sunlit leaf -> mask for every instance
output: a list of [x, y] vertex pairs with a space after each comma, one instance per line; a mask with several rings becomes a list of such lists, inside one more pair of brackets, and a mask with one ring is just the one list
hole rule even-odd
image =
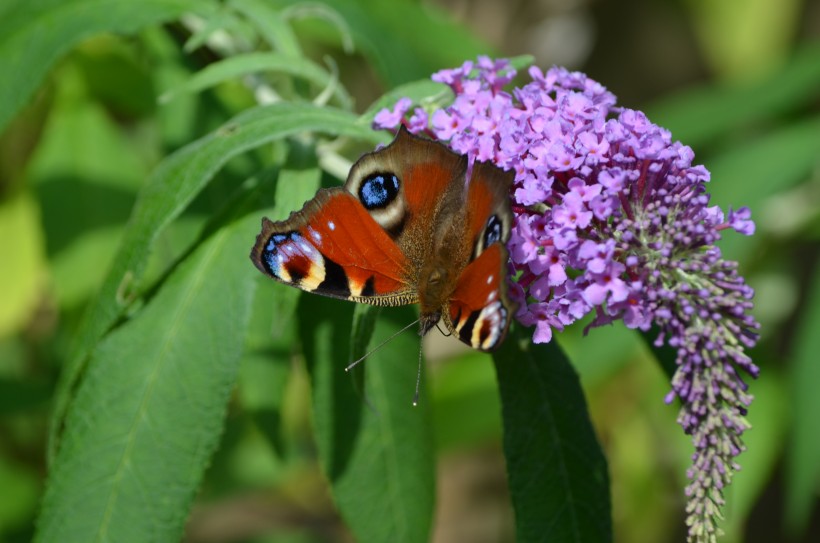
[[181, 86], [170, 90], [160, 97], [160, 101], [168, 101], [173, 99], [177, 94], [198, 92], [222, 82], [252, 73], [265, 72], [283, 73], [309, 81], [321, 89], [333, 84], [333, 94], [343, 108], [347, 109], [351, 108], [352, 100], [343, 87], [333, 82], [331, 77], [326, 70], [308, 59], [301, 57], [291, 57], [277, 53], [265, 52], [255, 52], [233, 56], [213, 63], [195, 74]]
[[360, 117], [359, 122], [366, 125], [370, 125], [378, 112], [384, 108], [393, 108], [395, 104], [400, 98], [407, 97], [411, 99], [415, 104], [423, 104], [428, 101], [435, 101], [444, 105], [448, 102], [452, 101], [452, 93], [446, 85], [426, 79], [400, 85], [383, 95], [368, 108]]
[[[377, 0], [324, 0], [323, 2], [340, 14], [348, 24], [358, 51], [365, 55], [385, 83], [387, 88], [427, 77], [434, 71], [446, 67], [459, 65], [468, 59], [473, 59], [479, 54], [492, 54], [492, 48], [455, 21], [445, 12], [436, 6], [405, 0], [395, 0], [388, 2]], [[310, 37], [317, 41], [335, 43], [340, 41], [337, 32], [328, 32], [326, 23], [309, 24], [305, 22], [299, 25], [308, 29]], [[284, 7], [301, 4], [304, 0], [276, 0], [276, 4]]]
[[0, 254], [6, 255], [0, 268], [0, 338], [8, 336], [17, 330], [22, 329], [34, 313], [45, 281], [46, 273], [44, 258], [45, 247], [36, 204], [32, 195], [26, 192], [21, 192], [13, 197], [0, 201]]
[[274, 51], [292, 58], [301, 57], [301, 49], [295, 35], [287, 23], [278, 11], [272, 8], [270, 3], [259, 0], [232, 0], [232, 6], [247, 17], [248, 21], [258, 29], [261, 35]]
[[179, 267], [140, 313], [107, 336], [95, 349], [67, 416], [63, 442], [50, 471], [38, 527], [39, 542], [134, 541], [176, 541], [181, 537], [187, 513], [219, 437], [231, 389], [235, 382], [245, 329], [249, 317], [255, 276], [247, 261], [248, 231], [258, 218], [252, 216], [217, 233]]
[[295, 104], [277, 104], [250, 109], [240, 114], [220, 129], [186, 146], [164, 160], [149, 179], [140, 194], [118, 252], [95, 301], [86, 315], [83, 327], [77, 337], [70, 365], [63, 374], [58, 396], [50, 443], [52, 450], [57, 446], [55, 430], [59, 427], [62, 413], [69, 401], [69, 392], [81, 368], [86, 355], [127, 306], [130, 296], [139, 291], [141, 277], [153, 245], [159, 234], [174, 218], [178, 216], [222, 166], [231, 158], [245, 151], [298, 132], [311, 131], [348, 135], [375, 142], [382, 142], [385, 137], [355, 123], [354, 115], [338, 110]]
[[112, 32], [130, 34], [145, 26], [172, 19], [187, 11], [207, 9], [212, 3], [193, 0], [147, 0], [139, 2], [123, 2], [119, 0], [13, 0], [0, 4], [0, 74], [19, 74], [14, 77], [7, 77], [0, 87], [0, 133], [29, 98], [53, 64], [65, 53], [81, 40], [102, 32]]
[[298, 19], [312, 17], [324, 20], [328, 22], [337, 30], [342, 43], [342, 48], [346, 54], [352, 54], [355, 48], [349, 27], [346, 20], [335, 10], [331, 8], [327, 5], [319, 2], [304, 1], [293, 5], [282, 11], [281, 16], [285, 19]]

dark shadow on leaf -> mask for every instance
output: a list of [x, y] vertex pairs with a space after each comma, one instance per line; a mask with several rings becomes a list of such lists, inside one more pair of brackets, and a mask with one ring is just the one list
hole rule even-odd
[[137, 196], [126, 188], [73, 176], [54, 176], [36, 184], [35, 188], [41, 207], [43, 224], [48, 242], [48, 251], [49, 257], [58, 254], [83, 234], [92, 230], [126, 223]]
[[333, 481], [343, 474], [350, 460], [361, 424], [362, 414], [365, 404], [345, 369], [350, 362], [351, 340], [354, 304], [347, 301], [308, 295], [302, 295], [297, 312], [300, 338], [312, 385], [316, 443], [326, 464], [324, 468], [329, 479]]

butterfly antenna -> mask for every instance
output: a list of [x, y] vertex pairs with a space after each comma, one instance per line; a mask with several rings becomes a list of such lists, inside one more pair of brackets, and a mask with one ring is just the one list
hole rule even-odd
[[417, 374], [417, 378], [414, 397], [412, 402], [414, 407], [418, 405], [419, 397], [420, 386], [420, 382], [422, 370], [422, 350], [420, 344], [419, 353], [418, 370]]
[[350, 364], [345, 368], [345, 372], [349, 371], [369, 356], [377, 351], [393, 339], [398, 335], [405, 331], [412, 326], [418, 323], [420, 319], [416, 319], [416, 320], [410, 323], [384, 340], [378, 345], [363, 356]]

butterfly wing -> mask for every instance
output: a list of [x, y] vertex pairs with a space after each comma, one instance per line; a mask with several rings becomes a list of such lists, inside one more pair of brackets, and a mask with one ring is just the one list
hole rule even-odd
[[473, 247], [471, 260], [461, 272], [449, 301], [448, 314], [450, 321], [448, 325], [461, 341], [479, 350], [489, 351], [500, 345], [506, 335], [516, 305], [508, 299], [506, 283], [508, 255], [506, 244], [509, 238], [513, 218], [509, 201], [509, 192], [514, 176], [513, 172], [505, 172], [487, 163], [475, 163], [467, 190], [467, 231]]
[[463, 270], [449, 303], [449, 315], [452, 329], [459, 339], [474, 348], [485, 351], [491, 351], [501, 344], [506, 335], [515, 306], [507, 297], [506, 290], [507, 261], [508, 255], [506, 248], [501, 243], [494, 243], [485, 250]]
[[312, 293], [377, 305], [398, 305], [414, 303], [417, 299], [414, 287], [408, 283], [408, 261], [395, 242], [353, 195], [341, 187], [319, 190], [314, 199], [306, 203], [302, 210], [293, 214], [285, 221], [273, 222], [265, 218], [262, 222], [262, 229], [251, 252], [251, 258], [258, 269], [279, 281]]
[[427, 242], [432, 236], [437, 204], [452, 187], [462, 185], [467, 161], [440, 144], [414, 136], [402, 129], [390, 146], [364, 155], [354, 164], [343, 187], [322, 190], [298, 212], [292, 214], [286, 221], [272, 222], [263, 218], [262, 230], [251, 253], [251, 259], [260, 270], [277, 280], [309, 292], [376, 305], [402, 305], [418, 302], [418, 272], [429, 249]]
[[442, 208], [463, 201], [464, 180], [467, 164], [466, 158], [455, 153], [442, 144], [410, 134], [405, 128], [401, 127], [395, 139], [389, 146], [361, 157], [352, 167], [345, 186], [346, 190], [358, 198], [362, 205], [397, 244], [410, 262], [413, 283], [417, 284], [418, 272], [433, 252], [433, 239], [442, 216], [449, 212]]

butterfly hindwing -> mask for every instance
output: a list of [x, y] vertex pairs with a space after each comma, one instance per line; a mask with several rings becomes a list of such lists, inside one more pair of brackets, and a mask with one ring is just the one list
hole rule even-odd
[[512, 172], [505, 172], [489, 164], [478, 162], [474, 165], [467, 192], [467, 232], [473, 244], [471, 260], [460, 274], [448, 308], [452, 329], [460, 340], [476, 349], [488, 351], [497, 347], [505, 338], [515, 306], [507, 297], [506, 284], [508, 254], [506, 247], [512, 225], [512, 215], [509, 202], [509, 191], [514, 176]]
[[285, 221], [275, 222], [263, 218], [262, 229], [251, 252], [251, 259], [261, 271], [282, 282], [313, 293], [378, 305], [397, 305], [413, 303], [417, 298], [411, 285], [407, 284], [408, 263], [403, 253], [385, 230], [380, 227], [354, 196], [340, 187], [322, 190], [298, 212], [294, 213]]
[[474, 243], [473, 252], [473, 259], [477, 258], [487, 247], [496, 242], [504, 244], [508, 241], [512, 226], [513, 218], [509, 201], [509, 191], [514, 178], [513, 172], [506, 172], [488, 163], [478, 162], [474, 164], [467, 195], [468, 225], [469, 234]]
[[453, 331], [460, 340], [474, 348], [485, 351], [491, 351], [501, 344], [506, 335], [515, 306], [507, 297], [506, 290], [507, 260], [508, 256], [506, 248], [501, 243], [494, 243], [485, 250], [462, 271], [449, 303], [449, 315]]

